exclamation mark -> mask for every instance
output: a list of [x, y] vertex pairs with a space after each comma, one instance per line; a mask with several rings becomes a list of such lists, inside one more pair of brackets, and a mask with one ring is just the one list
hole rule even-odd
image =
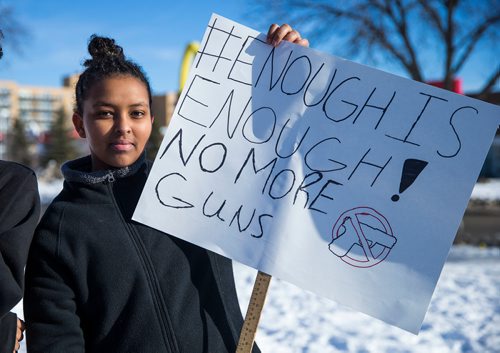
[[[427, 166], [428, 162], [416, 159], [407, 159], [404, 163], [403, 167], [401, 180], [399, 190], [399, 194], [403, 193], [408, 187], [412, 185], [423, 169]], [[401, 197], [395, 193], [391, 198], [392, 201], [397, 202]]]

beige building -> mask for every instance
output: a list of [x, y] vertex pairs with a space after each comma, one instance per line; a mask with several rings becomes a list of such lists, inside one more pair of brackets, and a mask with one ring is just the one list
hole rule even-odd
[[[21, 85], [13, 81], [0, 80], [0, 159], [5, 158], [7, 151], [7, 137], [13, 126], [16, 119], [21, 119], [26, 127], [28, 135], [32, 141], [43, 142], [43, 137], [50, 129], [52, 122], [57, 116], [61, 108], [68, 117], [67, 122], [70, 127], [74, 103], [74, 88], [80, 75], [76, 74], [64, 78], [62, 87], [48, 87]], [[174, 92], [161, 95], [153, 95], [153, 111], [156, 119], [162, 127], [168, 125], [178, 98], [178, 94]]]
[[160, 125], [164, 127], [168, 126], [173, 115], [174, 110], [178, 100], [179, 95], [175, 92], [170, 92], [172, 93], [167, 93], [163, 95], [153, 95], [152, 101], [152, 109], [155, 119], [159, 119]]
[[54, 118], [61, 109], [67, 114], [71, 114], [73, 101], [73, 92], [72, 88], [68, 86], [58, 87], [46, 87], [22, 85], [12, 81], [6, 81], [0, 80], [0, 158], [4, 157], [7, 149], [6, 142], [6, 137], [13, 126], [16, 119], [21, 119], [26, 127], [28, 135], [33, 139], [39, 138], [43, 133], [48, 131]]

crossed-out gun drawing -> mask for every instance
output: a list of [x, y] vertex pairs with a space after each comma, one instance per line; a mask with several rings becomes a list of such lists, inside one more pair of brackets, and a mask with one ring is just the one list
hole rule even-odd
[[[397, 238], [393, 235], [390, 227], [383, 217], [376, 217], [376, 214], [370, 214], [365, 211], [359, 212], [354, 211], [345, 216], [338, 221], [334, 228], [332, 241], [329, 244], [329, 250], [345, 262], [356, 267], [371, 267], [379, 263], [385, 259], [397, 242]], [[381, 225], [374, 225], [377, 221]], [[362, 218], [367, 218], [364, 222]], [[367, 220], [371, 220], [368, 225]]]

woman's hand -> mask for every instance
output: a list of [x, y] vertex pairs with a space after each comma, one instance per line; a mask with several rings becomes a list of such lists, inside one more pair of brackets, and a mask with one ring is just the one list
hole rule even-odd
[[25, 329], [24, 322], [18, 318], [17, 321], [16, 340], [14, 348], [13, 353], [16, 353], [20, 348], [20, 343], [23, 339], [24, 338], [24, 334], [23, 334]]
[[269, 29], [267, 36], [267, 42], [275, 47], [279, 45], [283, 40], [291, 42], [305, 47], [309, 47], [309, 42], [307, 39], [303, 39], [298, 31], [294, 30], [290, 25], [284, 24], [280, 26], [276, 24], [272, 24]]

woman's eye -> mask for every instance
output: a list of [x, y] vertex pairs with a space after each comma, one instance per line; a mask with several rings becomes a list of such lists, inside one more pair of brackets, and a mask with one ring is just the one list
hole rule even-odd
[[98, 117], [101, 118], [111, 118], [113, 117], [113, 113], [109, 111], [99, 111], [97, 114]]
[[145, 112], [141, 111], [133, 111], [131, 114], [132, 117], [137, 118], [141, 118], [145, 116]]

